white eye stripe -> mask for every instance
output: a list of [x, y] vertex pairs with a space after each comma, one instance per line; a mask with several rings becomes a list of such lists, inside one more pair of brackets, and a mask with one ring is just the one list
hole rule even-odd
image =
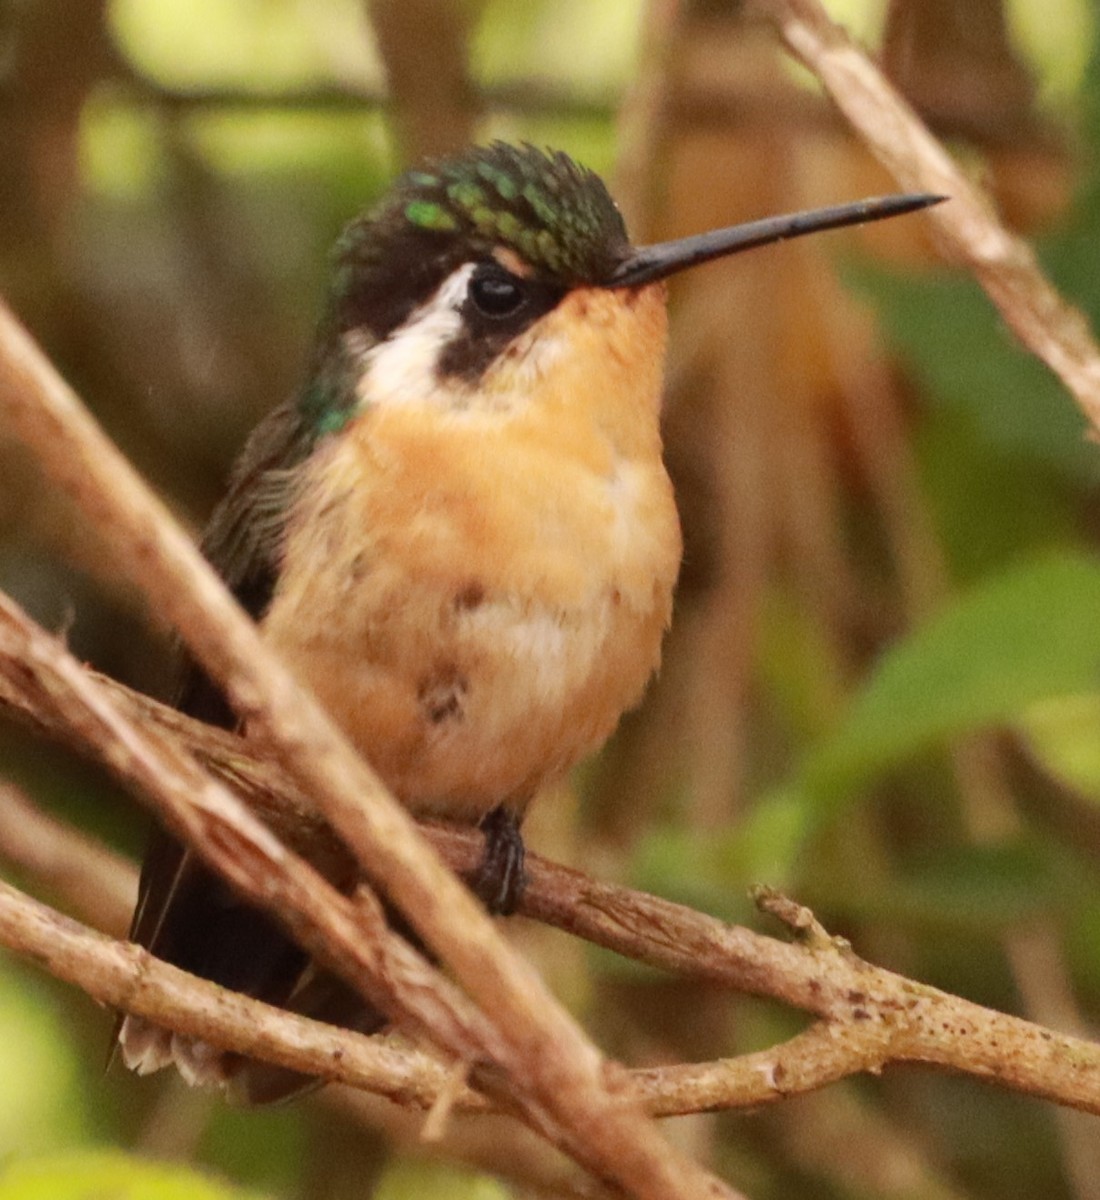
[[359, 361], [360, 381], [357, 389], [360, 401], [367, 404], [422, 403], [431, 399], [438, 389], [436, 368], [444, 348], [462, 333], [463, 325], [461, 312], [475, 264], [467, 262], [451, 273], [428, 300], [410, 314], [406, 321], [383, 341], [363, 350], [354, 331], [345, 336], [348, 348]]
[[417, 314], [433, 308], [449, 308], [457, 313], [466, 298], [470, 279], [476, 267], [476, 263], [468, 262], [461, 265], [446, 278], [432, 298], [423, 306], [414, 312], [404, 326], [405, 329], [416, 320]]
[[460, 310], [467, 295], [470, 279], [475, 269], [475, 263], [467, 262], [451, 273], [428, 300], [412, 312], [402, 325], [392, 332], [386, 340], [390, 342], [428, 335], [442, 328], [454, 330], [461, 327]]

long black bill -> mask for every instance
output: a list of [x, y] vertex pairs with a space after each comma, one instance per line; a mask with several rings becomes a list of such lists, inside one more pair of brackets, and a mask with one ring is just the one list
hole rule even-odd
[[916, 211], [941, 202], [949, 197], [932, 194], [902, 194], [863, 200], [848, 204], [768, 218], [671, 241], [636, 248], [615, 271], [606, 284], [610, 287], [636, 286], [656, 281], [693, 266], [760, 246], [802, 236], [811, 233], [875, 221]]

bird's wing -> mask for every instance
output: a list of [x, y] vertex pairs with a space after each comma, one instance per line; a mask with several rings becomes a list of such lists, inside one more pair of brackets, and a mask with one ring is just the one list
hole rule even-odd
[[[233, 471], [227, 495], [216, 509], [203, 538], [202, 551], [241, 604], [255, 618], [262, 616], [274, 591], [283, 523], [291, 501], [295, 469], [306, 450], [296, 409], [288, 403], [274, 410], [252, 433]], [[130, 938], [159, 955], [165, 948], [162, 943], [166, 915], [173, 908], [178, 923], [183, 878], [196, 868], [189, 853], [159, 829], [146, 853]], [[179, 710], [215, 726], [233, 727], [237, 721], [223, 694], [190, 655], [184, 656], [175, 704]]]
[[[234, 468], [227, 493], [213, 514], [202, 541], [202, 552], [246, 611], [258, 621], [271, 600], [277, 578], [282, 537], [287, 514], [293, 502], [297, 470], [310, 448], [295, 406], [287, 404], [275, 409], [252, 433]], [[181, 711], [212, 724], [230, 728], [237, 722], [223, 695], [189, 655], [185, 656], [175, 704]]]
[[[144, 860], [130, 938], [164, 960], [223, 986], [284, 1006], [299, 992], [311, 1011], [323, 1016], [330, 1010], [349, 1025], [353, 1010], [363, 1024], [362, 1006], [345, 986], [330, 977], [318, 976], [307, 991], [301, 985], [310, 961], [272, 918], [238, 899], [232, 889], [172, 836], [158, 827], [154, 832]], [[227, 496], [215, 512], [203, 541], [203, 551], [242, 605], [257, 619], [264, 613], [274, 591], [285, 516], [293, 500], [296, 470], [309, 448], [294, 407], [288, 405], [274, 411], [253, 433], [235, 468]], [[122, 1018], [116, 1032], [126, 1062], [147, 1071], [174, 1061], [187, 1076], [203, 1081], [239, 1075], [246, 1098], [266, 1102], [301, 1090], [313, 1081], [303, 1076], [224, 1055], [212, 1055], [203, 1046], [156, 1029], [139, 1018]], [[185, 660], [177, 702], [180, 710], [212, 724], [231, 728], [236, 720], [222, 693], [193, 660]], [[259, 1072], [256, 1082], [249, 1078], [249, 1070]]]

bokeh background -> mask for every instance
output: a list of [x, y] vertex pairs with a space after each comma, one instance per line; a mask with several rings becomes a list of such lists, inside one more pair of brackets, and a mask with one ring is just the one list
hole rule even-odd
[[[940, 265], [921, 217], [751, 254], [675, 281], [665, 436], [687, 536], [682, 584], [661, 678], [603, 755], [533, 812], [528, 841], [551, 856], [736, 920], [757, 922], [745, 894], [759, 880], [788, 889], [869, 959], [1000, 1009], [1096, 1037], [1100, 1003], [1100, 450], [1054, 379], [1016, 348], [977, 288]], [[406, 162], [494, 136], [559, 146], [609, 177], [639, 241], [668, 237], [766, 214], [894, 190], [813, 85], [735, 5], [717, 0], [469, 0], [8, 0], [0, 6], [0, 290], [115, 439], [191, 528], [201, 529], [250, 426], [299, 382], [334, 235]], [[502, 1124], [462, 1120], [431, 1162], [415, 1144], [416, 1117], [330, 1090], [284, 1110], [240, 1113], [167, 1077], [141, 1080], [103, 1069], [110, 1014], [20, 962], [0, 956], [0, 1198], [205, 1195], [183, 1168], [206, 1172], [215, 1193], [311, 1200], [584, 1195], [566, 1167]], [[1100, 317], [1100, 66], [1097, 13], [1090, 0], [833, 0], [828, 9], [858, 33], [1015, 228], [1035, 239], [1052, 277], [1096, 322]], [[1100, 1121], [915, 1068], [851, 1081], [756, 1114], [711, 1114], [669, 1122], [670, 1132], [756, 1199], [1100, 1197]], [[170, 633], [117, 579], [80, 518], [50, 494], [0, 428], [0, 584], [98, 669], [159, 695], [171, 674]], [[515, 934], [606, 1051], [634, 1065], [712, 1058], [755, 1050], [797, 1032], [805, 1018], [779, 1007], [672, 980], [515, 921]], [[148, 818], [96, 769], [0, 724], [0, 773], [49, 810], [136, 857]], [[169, 1165], [139, 1176], [123, 1150]]]

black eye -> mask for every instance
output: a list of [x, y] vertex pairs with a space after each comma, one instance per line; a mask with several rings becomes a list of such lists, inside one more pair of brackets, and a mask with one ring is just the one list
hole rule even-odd
[[485, 316], [498, 319], [508, 317], [518, 312], [526, 302], [527, 296], [523, 281], [496, 265], [484, 265], [478, 267], [471, 277], [468, 289], [469, 299], [479, 312]]

